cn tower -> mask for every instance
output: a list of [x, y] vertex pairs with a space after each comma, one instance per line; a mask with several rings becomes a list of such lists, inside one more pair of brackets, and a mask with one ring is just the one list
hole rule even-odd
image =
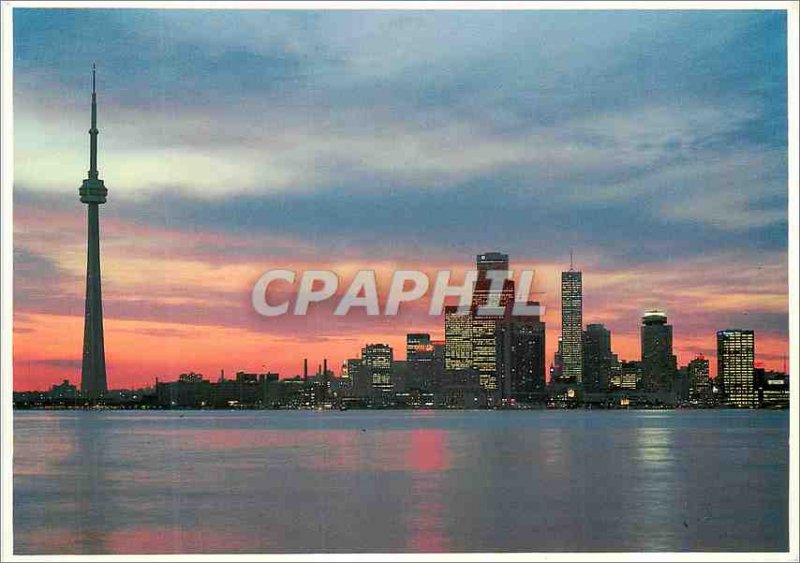
[[94, 400], [101, 400], [108, 391], [105, 363], [99, 239], [99, 205], [106, 203], [107, 189], [99, 176], [97, 165], [97, 137], [99, 132], [97, 128], [96, 72], [93, 64], [92, 78], [91, 127], [89, 131], [90, 139], [90, 167], [87, 178], [83, 182], [79, 190], [80, 201], [88, 206], [88, 231], [87, 268], [84, 334], [82, 364], [81, 387], [84, 397]]

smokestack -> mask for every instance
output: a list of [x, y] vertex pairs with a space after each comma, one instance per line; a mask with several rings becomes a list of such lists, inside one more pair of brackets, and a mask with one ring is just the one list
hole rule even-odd
[[324, 359], [323, 362], [323, 376], [327, 381], [327, 372], [328, 374], [327, 365], [327, 359]]
[[303, 378], [306, 382], [308, 378], [308, 360], [306, 357], [304, 360], [303, 374]]

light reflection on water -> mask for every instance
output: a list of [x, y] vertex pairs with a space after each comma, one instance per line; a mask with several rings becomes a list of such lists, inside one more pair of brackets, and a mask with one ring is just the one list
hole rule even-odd
[[15, 412], [14, 508], [15, 552], [22, 554], [85, 553], [198, 553], [440, 551], [642, 551], [713, 550], [758, 551], [787, 549], [788, 413], [715, 411], [647, 413], [625, 412], [264, 412]]

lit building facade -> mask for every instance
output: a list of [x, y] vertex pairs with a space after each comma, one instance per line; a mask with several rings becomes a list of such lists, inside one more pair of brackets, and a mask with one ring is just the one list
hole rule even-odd
[[761, 367], [756, 367], [754, 370], [754, 379], [756, 390], [758, 406], [761, 408], [788, 408], [790, 391], [789, 386], [789, 378], [787, 374], [780, 372], [768, 371]]
[[574, 270], [571, 266], [570, 271], [562, 272], [561, 281], [561, 311], [562, 325], [561, 342], [562, 346], [561, 350], [562, 354], [561, 377], [563, 381], [581, 383], [583, 374], [582, 341], [582, 273]]
[[[485, 390], [492, 391], [500, 389], [500, 381], [503, 376], [504, 363], [501, 356], [506, 353], [503, 335], [503, 323], [507, 322], [514, 302], [514, 282], [509, 277], [509, 262], [508, 255], [497, 252], [490, 252], [477, 255], [476, 264], [478, 275], [473, 292], [471, 312], [472, 316], [471, 338], [472, 342], [472, 367], [479, 372], [480, 386]], [[492, 288], [492, 275], [499, 275], [505, 278], [500, 290]], [[498, 307], [497, 313], [490, 315], [478, 315], [480, 307]]]
[[361, 362], [371, 382], [372, 388], [376, 390], [383, 390], [388, 391], [392, 389], [392, 384], [391, 380], [393, 360], [393, 350], [388, 344], [368, 344], [362, 349], [361, 356]]
[[498, 388], [498, 378], [500, 366], [498, 359], [498, 324], [497, 319], [490, 317], [473, 317], [471, 330], [472, 338], [472, 367], [479, 372], [480, 387], [489, 390], [494, 390]]
[[621, 361], [619, 365], [620, 381], [620, 389], [634, 390], [641, 386], [642, 372], [641, 363], [637, 361]]
[[717, 377], [721, 379], [726, 401], [730, 406], [749, 408], [757, 406], [757, 398], [754, 386], [754, 358], [755, 338], [753, 330], [730, 329], [717, 332]]
[[445, 369], [450, 370], [457, 370], [470, 369], [472, 365], [472, 318], [469, 312], [460, 312], [457, 306], [445, 306]]

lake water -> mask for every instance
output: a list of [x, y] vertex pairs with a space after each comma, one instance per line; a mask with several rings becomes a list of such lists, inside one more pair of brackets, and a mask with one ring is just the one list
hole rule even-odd
[[178, 553], [564, 551], [682, 551], [687, 550], [788, 551], [788, 412], [720, 411], [407, 411], [69, 412], [19, 411], [14, 413], [14, 551], [19, 554], [106, 553]]

